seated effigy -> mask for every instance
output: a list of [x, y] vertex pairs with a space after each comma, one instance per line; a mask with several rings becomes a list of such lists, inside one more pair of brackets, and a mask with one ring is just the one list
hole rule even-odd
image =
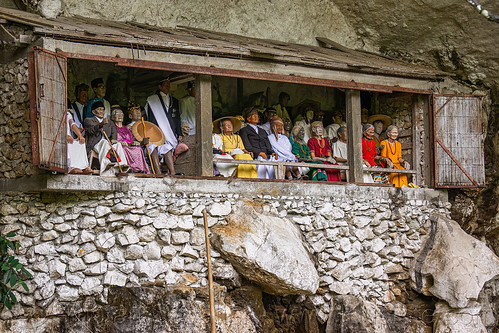
[[[307, 143], [311, 153], [312, 159], [321, 161], [325, 164], [337, 164], [335, 160], [333, 159], [329, 141], [323, 137], [324, 129], [321, 121], [316, 121], [311, 124], [312, 139], [311, 137]], [[329, 181], [341, 181], [341, 178], [339, 170], [330, 169], [326, 169], [327, 179]]]
[[[363, 163], [367, 167], [378, 167], [378, 162], [383, 161], [390, 167], [392, 167], [392, 162], [388, 158], [378, 155], [377, 152], [376, 143], [374, 139], [374, 125], [367, 123], [363, 125], [362, 152]], [[364, 183], [382, 183], [381, 173], [377, 172], [372, 172], [370, 176], [364, 175]]]
[[277, 112], [275, 108], [271, 107], [270, 107], [266, 109], [264, 113], [265, 121], [267, 121], [260, 126], [260, 127], [265, 130], [268, 136], [269, 135], [272, 133], [271, 128], [270, 119], [276, 116]]
[[[291, 142], [289, 141], [288, 137], [283, 134], [284, 128], [284, 124], [283, 120], [279, 117], [276, 116], [270, 119], [270, 123], [272, 132], [268, 137], [269, 141], [271, 144], [272, 148], [276, 153], [278, 157], [277, 160], [279, 161], [292, 162], [296, 162], [298, 161], [297, 157], [293, 154]], [[309, 171], [309, 167], [291, 167], [287, 166], [285, 170], [285, 175], [286, 179], [300, 178]]]
[[[277, 154], [273, 151], [266, 132], [262, 128], [258, 127], [259, 116], [257, 107], [250, 107], [244, 110], [244, 116], [248, 125], [240, 130], [240, 135], [242, 139], [242, 142], [248, 151], [252, 153], [253, 159], [263, 161], [277, 160]], [[257, 177], [261, 179], [271, 179], [275, 178], [274, 166], [270, 165], [257, 165]]]
[[117, 137], [117, 141], [121, 144], [129, 165], [130, 169], [135, 172], [150, 173], [149, 168], [145, 159], [144, 154], [143, 148], [141, 146], [141, 142], [137, 141], [131, 130], [126, 126], [123, 125], [124, 113], [122, 109], [118, 106], [113, 105], [111, 111], [111, 117], [116, 127]]
[[[213, 122], [213, 127], [215, 132], [220, 131], [220, 137], [222, 141], [222, 145], [220, 151], [223, 153], [228, 154], [233, 158], [239, 160], [253, 160], [251, 153], [246, 149], [240, 136], [233, 133], [240, 129], [241, 123], [236, 117], [225, 117], [224, 118], [218, 119]], [[241, 164], [237, 166], [236, 177], [243, 178], [257, 178], [257, 170], [255, 165]], [[223, 166], [219, 168], [217, 162], [217, 168], [227, 169]], [[231, 171], [227, 170], [223, 172], [227, 174]]]
[[91, 118], [87, 117], [84, 121], [84, 125], [86, 133], [86, 150], [88, 155], [92, 150], [97, 153], [100, 165], [100, 176], [111, 176], [118, 172], [127, 172], [129, 167], [125, 154], [122, 147], [121, 143], [117, 142], [117, 135], [116, 126], [109, 119], [104, 117], [105, 108], [104, 107], [104, 103], [100, 101], [97, 101], [92, 104], [91, 110], [93, 115]]
[[[223, 143], [222, 137], [220, 135], [221, 131], [220, 124], [220, 120], [217, 120], [212, 123], [212, 145], [213, 153], [214, 157], [219, 158], [231, 160], [234, 158], [229, 153], [225, 153]], [[225, 163], [220, 162], [216, 162], [214, 165], [214, 175], [219, 176], [228, 177], [232, 177], [238, 166], [236, 165]], [[217, 125], [215, 128], [215, 124]]]
[[[347, 128], [344, 126], [340, 126], [337, 130], [336, 135], [337, 139], [332, 145], [332, 155], [338, 164], [346, 166], [348, 165], [347, 161], [348, 157], [347, 140]], [[341, 180], [344, 181], [346, 180], [346, 174], [345, 170], [340, 170]]]
[[[391, 125], [387, 128], [387, 132], [388, 139], [381, 142], [381, 145], [385, 147], [381, 150], [381, 156], [389, 159], [392, 163], [392, 168], [397, 169], [410, 169], [410, 165], [407, 161], [402, 158], [402, 147], [399, 141], [397, 141], [398, 136], [399, 132], [397, 126]], [[397, 187], [408, 186], [407, 176], [406, 174], [398, 173], [390, 173], [388, 176], [389, 182], [393, 184]]]
[[333, 123], [329, 125], [325, 128], [325, 137], [329, 140], [331, 144], [335, 142], [339, 139], [337, 132], [338, 130], [341, 126], [346, 127], [346, 123], [343, 120], [342, 112], [339, 110], [335, 110], [333, 113], [332, 117]]
[[[93, 172], [89, 166], [88, 158], [86, 151], [85, 139], [82, 135], [78, 127], [74, 121], [73, 114], [74, 110], [68, 109], [66, 117], [67, 123], [67, 140], [68, 168], [68, 172], [74, 174], [89, 174]], [[71, 134], [73, 133], [76, 137], [76, 140]]]
[[314, 109], [312, 105], [306, 105], [302, 110], [301, 114], [302, 118], [299, 120], [295, 120], [295, 125], [299, 125], [303, 127], [304, 129], [304, 138], [305, 142], [309, 142], [307, 141], [312, 137], [311, 130], [311, 123], [315, 117], [315, 113]]
[[162, 145], [157, 145], [151, 142], [148, 147], [151, 154], [152, 162], [154, 170], [161, 170], [160, 163], [164, 164], [168, 171], [169, 175], [174, 175], [175, 173], [173, 154], [175, 149], [182, 138], [180, 115], [179, 111], [178, 100], [170, 95], [170, 79], [166, 78], [158, 81], [158, 90], [152, 95], [147, 98], [147, 103], [145, 108], [147, 112], [147, 119], [162, 130], [164, 140]]
[[[299, 161], [303, 161], [308, 163], [323, 164], [319, 161], [313, 161], [311, 155], [310, 150], [307, 144], [304, 140], [305, 130], [303, 126], [298, 124], [293, 127], [291, 145], [292, 143], [292, 153], [296, 156]], [[324, 169], [310, 168], [308, 174], [308, 179], [316, 181], [327, 181], [327, 175]]]
[[285, 125], [288, 121], [290, 124], [290, 129], [291, 131], [292, 124], [291, 117], [290, 117], [286, 108], [288, 104], [290, 99], [290, 95], [289, 94], [285, 92], [281, 92], [278, 97], [279, 103], [272, 106], [277, 111], [276, 115], [282, 119]]

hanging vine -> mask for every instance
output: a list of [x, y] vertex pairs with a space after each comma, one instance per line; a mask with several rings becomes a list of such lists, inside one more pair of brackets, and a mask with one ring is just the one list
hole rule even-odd
[[479, 13], [488, 19], [488, 20], [496, 22], [499, 22], [499, 15], [496, 15], [491, 13], [487, 10], [483, 8], [482, 7], [478, 1], [474, 0], [467, 0], [470, 4], [474, 6], [479, 12]]

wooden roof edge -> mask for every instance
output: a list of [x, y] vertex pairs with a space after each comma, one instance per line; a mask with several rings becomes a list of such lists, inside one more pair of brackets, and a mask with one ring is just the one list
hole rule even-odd
[[[313, 68], [319, 68], [329, 70], [333, 70], [354, 72], [375, 75], [399, 77], [403, 77], [431, 81], [440, 81], [442, 78], [432, 72], [428, 73], [416, 72], [404, 72], [395, 70], [380, 68], [367, 68], [363, 66], [339, 66], [329, 62], [318, 62], [314, 63], [306, 61], [306, 59], [299, 60], [272, 58], [274, 59], [267, 59], [263, 58], [259, 55], [250, 54], [242, 57], [241, 54], [225, 53], [214, 51], [209, 53], [211, 57], [217, 57], [230, 58], [240, 60], [247, 60], [272, 61], [278, 63], [290, 64]], [[128, 42], [116, 40], [112, 41], [96, 36], [59, 34], [56, 32], [47, 35], [48, 37], [58, 39], [65, 40], [73, 42], [88, 43], [99, 45], [119, 46], [124, 47], [130, 47]], [[190, 49], [181, 49], [177, 46], [153, 45], [147, 42], [143, 43], [138, 42], [136, 46], [140, 46], [153, 51], [198, 55], [205, 55], [206, 50]]]
[[12, 22], [23, 24], [30, 26], [47, 27], [51, 27], [53, 28], [57, 26], [56, 20], [44, 18], [37, 14], [12, 8], [0, 7], [0, 18], [2, 18]]
[[[117, 22], [79, 16], [61, 16], [55, 19], [46, 19], [36, 14], [14, 9], [0, 7], [0, 18], [15, 22], [32, 26], [37, 33], [47, 36], [58, 36], [62, 39], [70, 40], [77, 36], [64, 36], [64, 30], [85, 33], [84, 29], [78, 27], [77, 23], [73, 24], [72, 19], [83, 22], [98, 23], [108, 27], [129, 34], [124, 29], [128, 27], [160, 32], [161, 33], [189, 36], [193, 38], [205, 39], [209, 38], [216, 40], [243, 46], [251, 53], [250, 57], [262, 60], [262, 57], [268, 60], [274, 58], [273, 53], [267, 53], [257, 49], [252, 50], [251, 46], [254, 42], [254, 46], [270, 44], [266, 47], [283, 47], [289, 51], [307, 48], [320, 52], [321, 47], [317, 46], [283, 42], [282, 41], [250, 37], [224, 32], [219, 32], [179, 25], [175, 28], [153, 26], [143, 23], [123, 21]], [[316, 37], [320, 43], [329, 45], [329, 49], [359, 57], [359, 59], [371, 59], [378, 62], [378, 66], [372, 66], [368, 71], [366, 65], [348, 66], [351, 70], [362, 72], [386, 74], [391, 71], [394, 76], [400, 76], [424, 78], [431, 80], [452, 75], [447, 73], [389, 58], [379, 55], [347, 48], [324, 37]], [[325, 66], [319, 58], [315, 67], [334, 69], [335, 66]], [[315, 66], [307, 61], [303, 61], [302, 66]], [[176, 52], [193, 52], [193, 50], [183, 50], [175, 49]], [[386, 65], [391, 62], [395, 66], [400, 68], [390, 68]], [[93, 37], [87, 35], [87, 42], [93, 42]], [[219, 56], [231, 56], [221, 50]], [[155, 48], [161, 48], [161, 45], [146, 45]], [[81, 42], [85, 41], [82, 35], [77, 40]], [[298, 58], [294, 63], [301, 64]], [[385, 62], [380, 61], [383, 57]], [[274, 56], [278, 58], [279, 54]]]

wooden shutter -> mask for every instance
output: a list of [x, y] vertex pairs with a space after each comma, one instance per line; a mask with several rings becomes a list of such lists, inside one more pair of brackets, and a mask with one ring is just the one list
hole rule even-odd
[[30, 80], [35, 81], [30, 83], [30, 87], [35, 90], [31, 92], [31, 105], [33, 152], [33, 163], [41, 168], [64, 173], [67, 172], [67, 143], [66, 139], [67, 127], [66, 119], [67, 101], [66, 95], [67, 69], [67, 59], [54, 53], [41, 49], [35, 49], [33, 54], [28, 58], [32, 61], [31, 67]]
[[435, 155], [435, 187], [479, 187], [485, 185], [485, 173], [483, 143], [481, 100], [480, 96], [458, 95], [434, 95]]

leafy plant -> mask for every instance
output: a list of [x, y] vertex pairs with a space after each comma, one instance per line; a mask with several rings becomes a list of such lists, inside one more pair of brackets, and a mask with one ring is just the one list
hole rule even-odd
[[[10, 232], [4, 237], [0, 237], [0, 263], [1, 267], [0, 272], [0, 303], [6, 306], [9, 310], [12, 309], [12, 305], [19, 303], [12, 291], [14, 287], [19, 284], [28, 292], [30, 292], [26, 284], [23, 280], [25, 277], [32, 278], [32, 276], [19, 262], [19, 260], [12, 255], [20, 244], [7, 239], [15, 236], [15, 232]], [[11, 251], [9, 254], [9, 248]]]

